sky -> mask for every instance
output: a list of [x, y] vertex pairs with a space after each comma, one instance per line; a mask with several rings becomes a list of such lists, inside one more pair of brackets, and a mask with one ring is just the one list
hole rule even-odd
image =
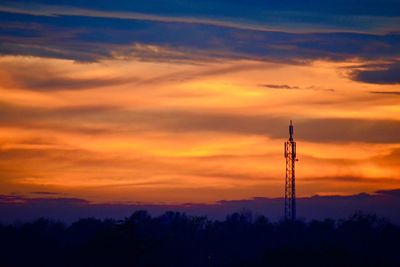
[[222, 200], [250, 199], [254, 197], [276, 198], [283, 196], [285, 168], [283, 144], [288, 138], [288, 123], [293, 119], [299, 161], [296, 166], [298, 197], [369, 193], [400, 188], [400, 0], [326, 0], [322, 1], [274, 0], [152, 0], [107, 0], [89, 1], [53, 0], [23, 1], [0, 1], [0, 194], [5, 199], [59, 197], [84, 199], [94, 203], [153, 203], [157, 204], [212, 203]]

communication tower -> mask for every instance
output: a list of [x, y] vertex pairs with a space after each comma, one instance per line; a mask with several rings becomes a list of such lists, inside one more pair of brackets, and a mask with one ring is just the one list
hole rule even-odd
[[290, 122], [289, 129], [290, 136], [289, 140], [285, 142], [284, 150], [284, 154], [286, 159], [286, 167], [285, 190], [285, 220], [292, 221], [292, 222], [296, 220], [296, 203], [295, 180], [295, 162], [299, 160], [296, 157], [296, 143], [293, 138], [294, 128], [291, 120]]

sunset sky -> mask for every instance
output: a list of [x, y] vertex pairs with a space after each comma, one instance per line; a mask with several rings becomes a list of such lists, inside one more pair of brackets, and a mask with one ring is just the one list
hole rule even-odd
[[288, 123], [294, 121], [299, 161], [297, 165], [297, 192], [298, 196], [327, 195], [342, 195], [400, 188], [400, 0], [331, 0], [309, 1], [287, 0], [153, 0], [97, 0], [49, 0], [27, 1], [0, 1], [0, 195], [10, 195], [79, 197], [94, 202], [199, 203], [256, 197], [278, 197], [283, 195], [285, 168], [283, 144], [288, 139]]

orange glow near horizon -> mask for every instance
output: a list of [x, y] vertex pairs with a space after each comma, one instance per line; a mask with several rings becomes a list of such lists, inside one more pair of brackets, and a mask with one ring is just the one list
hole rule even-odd
[[[224, 199], [238, 199], [258, 196], [279, 197], [283, 193], [284, 170], [283, 143], [287, 138], [287, 117], [294, 120], [300, 162], [297, 171], [298, 196], [318, 194], [348, 194], [400, 187], [400, 144], [394, 141], [374, 142], [349, 136], [330, 141], [321, 140], [309, 133], [310, 129], [296, 127], [296, 122], [331, 119], [395, 122], [400, 118], [399, 96], [371, 94], [371, 91], [391, 91], [399, 89], [400, 85], [374, 85], [351, 81], [346, 75], [346, 68], [364, 64], [360, 62], [341, 63], [318, 61], [305, 65], [295, 65], [246, 61], [207, 62], [202, 64], [146, 62], [134, 60], [112, 60], [95, 63], [80, 63], [67, 60], [29, 57], [5, 56], [0, 58], [0, 86], [2, 117], [0, 128], [0, 194], [18, 193], [23, 194], [40, 191], [57, 192], [66, 196], [82, 197], [95, 202], [141, 202], [164, 203], [212, 202]], [[361, 130], [354, 135], [369, 135]]]

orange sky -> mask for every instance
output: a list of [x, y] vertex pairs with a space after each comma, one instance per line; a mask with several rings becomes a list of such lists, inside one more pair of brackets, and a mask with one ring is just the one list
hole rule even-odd
[[[269, 63], [246, 60], [221, 60], [195, 64], [191, 62], [162, 62], [142, 61], [134, 58], [106, 60], [92, 63], [81, 63], [69, 60], [21, 56], [2, 56], [0, 60], [0, 128], [0, 194], [42, 192], [54, 192], [69, 196], [81, 197], [97, 202], [152, 202], [163, 203], [210, 202], [223, 199], [238, 199], [256, 196], [277, 197], [283, 194], [284, 169], [283, 144], [287, 137], [287, 125], [290, 119], [294, 120], [299, 160], [297, 167], [297, 191], [300, 196], [319, 194], [345, 194], [400, 187], [400, 145], [399, 140], [400, 96], [389, 94], [375, 94], [370, 92], [400, 90], [400, 85], [381, 85], [362, 83], [349, 79], [349, 68], [367, 63], [355, 60], [346, 62], [315, 61], [301, 65]], [[173, 52], [154, 47], [141, 47], [160, 54]]]

